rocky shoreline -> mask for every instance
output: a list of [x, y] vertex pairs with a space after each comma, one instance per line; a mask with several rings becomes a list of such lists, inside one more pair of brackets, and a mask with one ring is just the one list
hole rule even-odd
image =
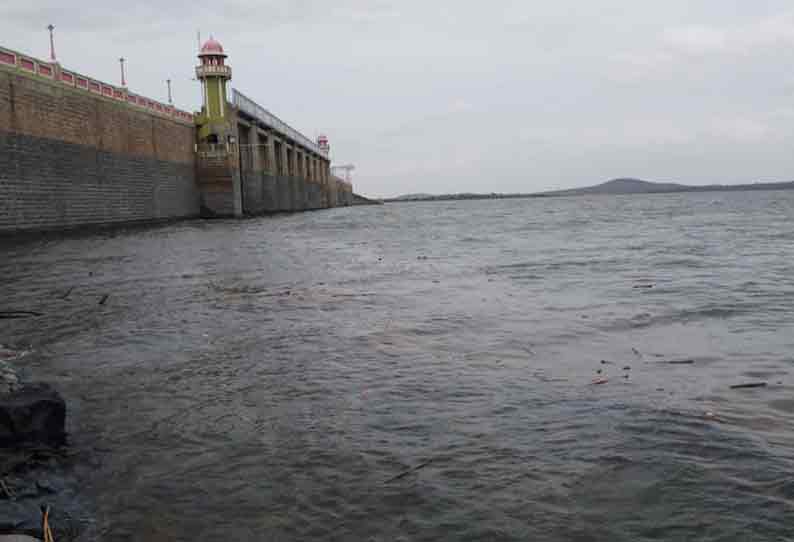
[[57, 391], [47, 383], [27, 381], [19, 368], [29, 351], [16, 350], [0, 345], [0, 541], [8, 535], [23, 535], [43, 539], [42, 516], [43, 510], [50, 509], [50, 524], [54, 529], [57, 540], [77, 540], [81, 530], [63, 503], [73, 501], [73, 486], [67, 474], [71, 461], [71, 454], [67, 445], [65, 427], [66, 403]]

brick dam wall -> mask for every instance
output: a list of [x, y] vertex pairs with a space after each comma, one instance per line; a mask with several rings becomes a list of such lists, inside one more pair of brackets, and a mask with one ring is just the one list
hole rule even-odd
[[[138, 99], [131, 95], [120, 98], [118, 89], [101, 85], [99, 93], [77, 87], [60, 81], [60, 70], [51, 79], [0, 64], [0, 232], [40, 229], [54, 229], [84, 225], [197, 216], [199, 212], [199, 190], [197, 185], [194, 146], [196, 132], [191, 120], [172, 118], [127, 102]], [[163, 106], [150, 101], [149, 106]]]

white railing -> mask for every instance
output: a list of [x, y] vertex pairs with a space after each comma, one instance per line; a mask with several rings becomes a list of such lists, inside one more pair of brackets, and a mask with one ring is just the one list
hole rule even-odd
[[321, 156], [325, 156], [317, 144], [293, 128], [240, 92], [236, 89], [232, 89], [233, 102], [234, 106], [248, 115], [256, 119], [268, 127], [299, 144], [309, 150]]
[[196, 73], [197, 77], [202, 77], [216, 75], [227, 77], [231, 80], [232, 73], [230, 67], [225, 65], [201, 65], [196, 67]]

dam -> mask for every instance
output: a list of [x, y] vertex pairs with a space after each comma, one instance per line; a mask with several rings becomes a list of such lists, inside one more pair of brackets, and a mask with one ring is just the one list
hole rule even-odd
[[114, 85], [64, 67], [55, 58], [54, 49], [49, 62], [0, 46], [0, 233], [59, 229], [119, 223], [144, 222], [196, 217], [239, 217], [270, 213], [305, 211], [353, 204], [352, 184], [331, 174], [330, 146], [325, 135], [313, 141], [240, 91], [227, 88], [233, 74], [221, 43], [211, 37], [199, 48], [196, 75], [202, 87], [201, 111], [191, 113], [131, 91], [125, 83]]

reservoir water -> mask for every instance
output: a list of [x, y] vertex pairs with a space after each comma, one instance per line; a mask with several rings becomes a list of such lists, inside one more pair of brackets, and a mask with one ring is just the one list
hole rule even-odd
[[[794, 539], [794, 192], [736, 192], [618, 197], [562, 198], [394, 204], [235, 221], [190, 221], [157, 227], [7, 243], [0, 248], [0, 309], [40, 311], [43, 317], [0, 321], [0, 343], [32, 352], [18, 363], [26, 376], [51, 382], [67, 399], [69, 441], [77, 459], [68, 475], [96, 521], [91, 534], [102, 540], [333, 540], [734, 541]], [[765, 388], [731, 389], [735, 384], [766, 382]]]

